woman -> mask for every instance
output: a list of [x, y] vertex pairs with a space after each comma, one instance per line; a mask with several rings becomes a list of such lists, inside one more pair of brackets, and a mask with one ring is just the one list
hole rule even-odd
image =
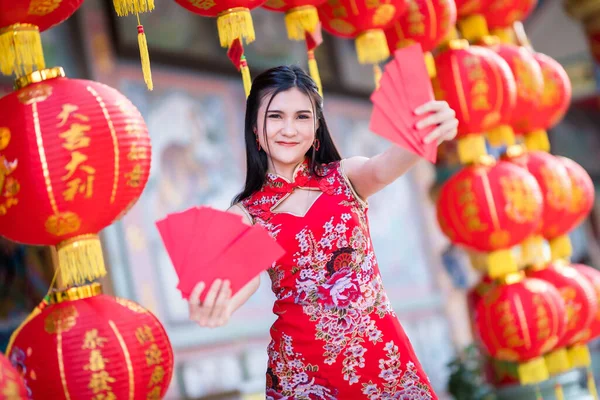
[[[382, 284], [370, 237], [367, 218], [368, 198], [394, 181], [418, 161], [418, 157], [396, 146], [372, 158], [355, 157], [342, 160], [328, 131], [317, 87], [308, 75], [298, 67], [277, 67], [255, 78], [247, 103], [245, 130], [247, 173], [245, 188], [234, 200], [230, 212], [241, 215], [248, 224], [261, 224], [287, 252], [269, 271], [275, 297], [274, 312], [278, 317], [271, 329], [267, 375], [267, 399], [437, 399], [389, 302]], [[224, 325], [230, 317], [258, 288], [260, 277], [256, 278], [232, 297], [229, 282], [214, 281], [203, 304], [197, 300], [206, 287], [202, 281], [196, 286], [190, 298], [190, 318], [202, 326], [213, 327]], [[423, 116], [416, 128], [438, 125], [426, 138], [425, 142], [450, 140], [455, 136], [458, 123], [453, 110], [444, 102], [433, 101], [418, 108], [415, 113]]]

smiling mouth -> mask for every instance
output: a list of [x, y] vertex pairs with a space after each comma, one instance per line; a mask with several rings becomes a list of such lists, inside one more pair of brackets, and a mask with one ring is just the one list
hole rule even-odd
[[298, 144], [297, 142], [275, 142], [279, 145], [283, 146], [290, 147], [294, 146]]

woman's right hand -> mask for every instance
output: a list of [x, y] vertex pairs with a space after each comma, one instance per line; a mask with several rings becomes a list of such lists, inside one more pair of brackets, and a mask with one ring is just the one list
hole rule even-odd
[[190, 319], [194, 321], [203, 327], [213, 328], [225, 325], [228, 321], [233, 310], [231, 305], [232, 301], [232, 292], [230, 286], [230, 282], [227, 280], [223, 281], [219, 279], [214, 281], [206, 295], [204, 302], [200, 302], [200, 297], [204, 291], [206, 286], [204, 282], [198, 283], [194, 288], [191, 294], [188, 302]]

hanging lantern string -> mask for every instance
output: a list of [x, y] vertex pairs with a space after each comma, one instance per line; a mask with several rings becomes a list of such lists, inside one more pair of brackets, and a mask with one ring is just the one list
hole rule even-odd
[[308, 52], [308, 61], [309, 73], [311, 77], [315, 82], [317, 86], [320, 95], [323, 97], [323, 89], [317, 62], [313, 49]]
[[151, 69], [150, 65], [149, 52], [146, 37], [143, 26], [140, 20], [139, 14], [136, 13], [137, 20], [138, 26], [137, 25], [138, 35], [138, 42], [143, 75], [144, 80], [147, 86], [148, 90], [153, 91], [153, 85]]

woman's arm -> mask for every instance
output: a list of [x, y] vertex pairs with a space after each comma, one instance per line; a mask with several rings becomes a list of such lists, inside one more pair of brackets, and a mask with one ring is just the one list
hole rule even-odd
[[[396, 180], [412, 167], [420, 158], [407, 150], [394, 145], [387, 150], [371, 158], [361, 157], [354, 157], [344, 160], [344, 171], [358, 195], [364, 200], [381, 190]], [[458, 124], [454, 112], [445, 101], [432, 101], [416, 109], [415, 114], [420, 115], [431, 114], [421, 119], [417, 124], [417, 129], [423, 129], [431, 126], [438, 125], [424, 140], [426, 144], [434, 141], [438, 143], [453, 139], [456, 135]]]

